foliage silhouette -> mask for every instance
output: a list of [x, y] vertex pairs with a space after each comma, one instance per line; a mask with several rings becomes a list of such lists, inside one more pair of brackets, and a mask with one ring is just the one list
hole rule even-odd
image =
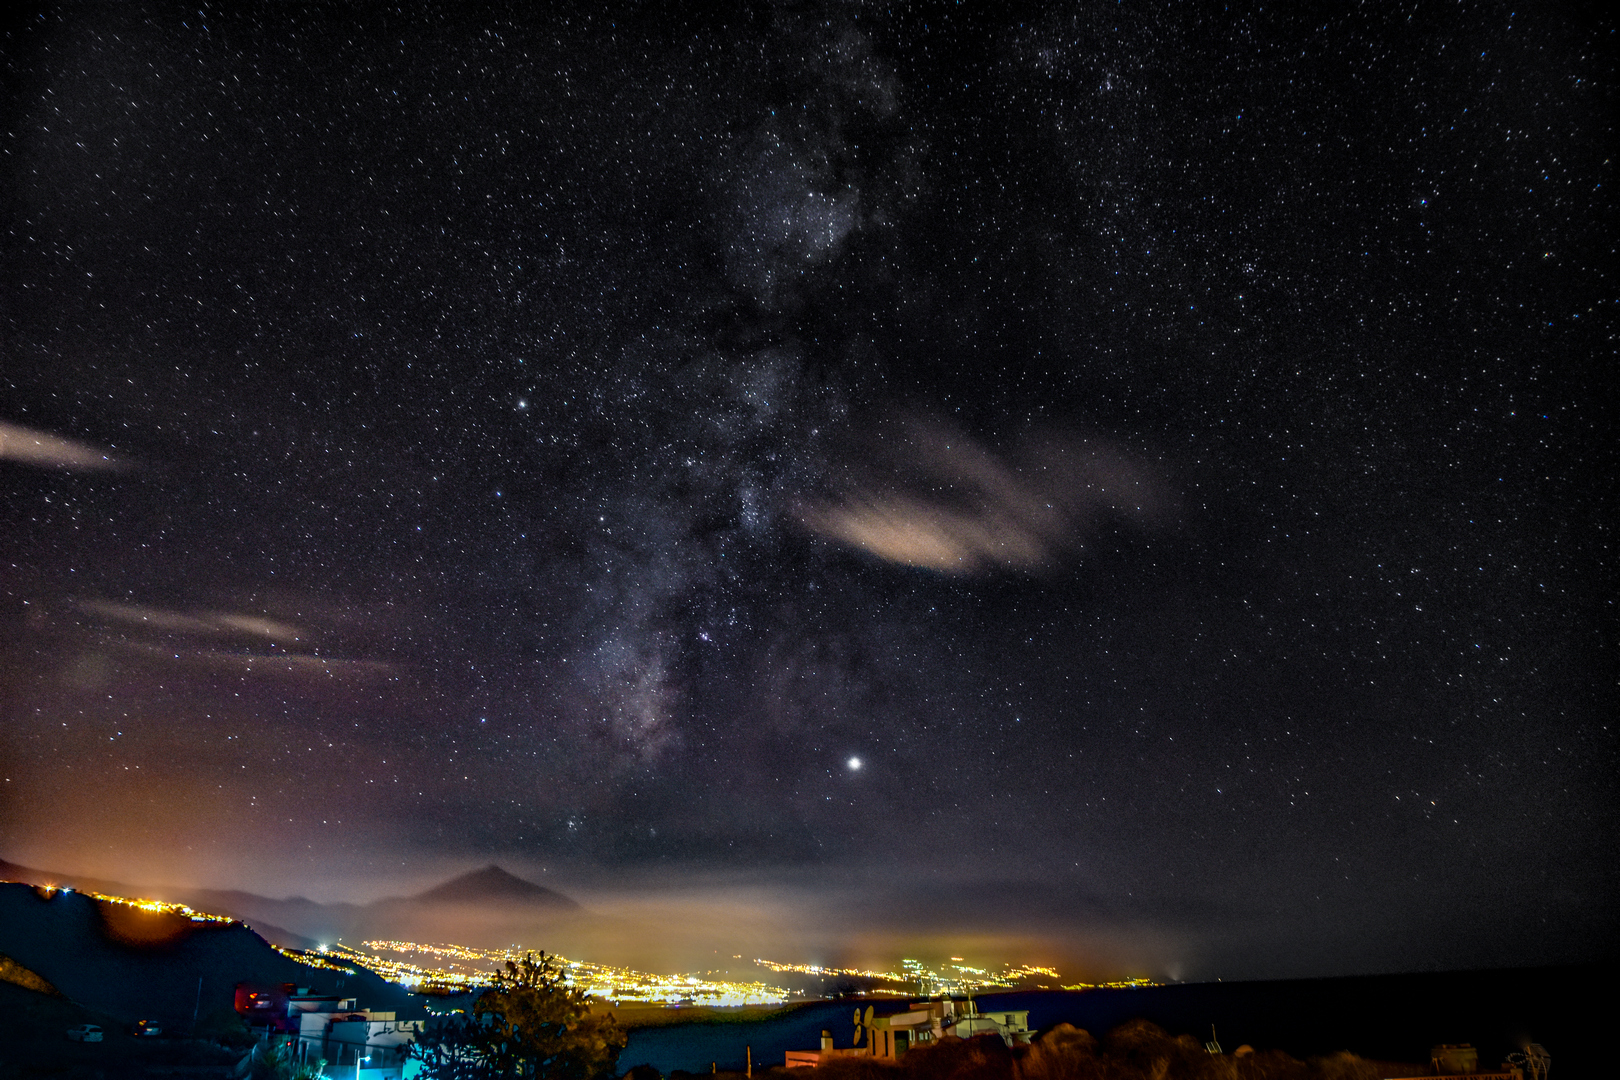
[[496, 975], [496, 984], [480, 994], [469, 1013], [442, 1018], [427, 1029], [411, 1048], [411, 1055], [423, 1063], [421, 1075], [428, 1080], [592, 1080], [610, 1073], [626, 1040], [613, 1015], [592, 1015], [586, 993], [563, 982], [560, 965], [542, 952], [505, 965], [507, 970]]
[[990, 1033], [965, 1040], [950, 1037], [911, 1049], [896, 1064], [864, 1056], [838, 1057], [820, 1066], [802, 1080], [1371, 1080], [1378, 1075], [1372, 1064], [1347, 1053], [1304, 1063], [1280, 1051], [1245, 1052], [1231, 1055], [1211, 1055], [1191, 1036], [1174, 1037], [1146, 1020], [1133, 1020], [1109, 1032], [1101, 1041], [1066, 1023], [1053, 1027], [1028, 1046], [1008, 1047], [999, 1036]]
[[[294, 1062], [289, 1046], [281, 1039], [270, 1039], [256, 1045], [243, 1060], [246, 1080], [320, 1080], [324, 1076], [325, 1062], [313, 1063]], [[239, 1065], [239, 1075], [243, 1074]]]

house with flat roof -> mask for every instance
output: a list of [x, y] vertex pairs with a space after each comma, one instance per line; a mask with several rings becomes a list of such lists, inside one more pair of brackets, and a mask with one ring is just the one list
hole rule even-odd
[[972, 999], [961, 1002], [946, 997], [927, 1001], [910, 1003], [905, 1009], [882, 1016], [875, 1015], [875, 1006], [869, 1006], [864, 1015], [857, 1009], [856, 1038], [849, 1048], [836, 1048], [830, 1032], [823, 1030], [820, 1050], [787, 1051], [785, 1063], [788, 1068], [816, 1066], [835, 1057], [868, 1056], [886, 1060], [896, 1060], [912, 1048], [936, 1042], [948, 1036], [965, 1039], [986, 1034], [997, 1034], [1010, 1046], [1030, 1042], [1027, 1010], [999, 1010], [981, 1013]]
[[243, 983], [237, 989], [237, 1010], [251, 1026], [263, 1026], [267, 1036], [286, 1038], [294, 1063], [325, 1061], [330, 1067], [342, 1067], [345, 1080], [352, 1074], [355, 1080], [403, 1080], [407, 1049], [424, 1027], [424, 1021], [399, 1021], [395, 1012], [357, 1008], [356, 999], [312, 993], [308, 989], [287, 984], [275, 987], [254, 987]]

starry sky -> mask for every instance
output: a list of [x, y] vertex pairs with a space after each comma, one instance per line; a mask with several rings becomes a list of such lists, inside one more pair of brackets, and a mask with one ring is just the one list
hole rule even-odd
[[1614, 26], [1573, 9], [1474, 3], [1302, 11], [1133, 2], [1006, 6], [758, 4], [679, 14], [662, 5], [507, 6], [37, 5], [5, 17], [0, 260], [0, 856], [66, 870], [360, 901], [493, 861], [590, 902], [676, 896], [707, 910], [828, 928], [816, 959], [891, 959], [917, 942], [977, 941], [987, 959], [1058, 960], [1076, 972], [1235, 978], [1577, 961], [1615, 953], [1613, 268]]

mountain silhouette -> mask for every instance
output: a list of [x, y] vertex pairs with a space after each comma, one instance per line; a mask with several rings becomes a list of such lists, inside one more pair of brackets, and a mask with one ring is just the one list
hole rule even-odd
[[[287, 948], [310, 949], [319, 943], [397, 937], [419, 940], [450, 940], [466, 927], [493, 921], [517, 922], [525, 930], [555, 926], [558, 921], [585, 915], [579, 904], [565, 895], [527, 881], [493, 865], [451, 879], [414, 896], [386, 898], [364, 904], [316, 902], [302, 897], [276, 899], [242, 891], [188, 887], [140, 886], [38, 870], [0, 860], [0, 881], [52, 884], [117, 896], [148, 897], [187, 904], [197, 910], [241, 920], [270, 942]], [[503, 940], [509, 940], [510, 925], [499, 932]]]
[[0, 953], [11, 959], [13, 972], [25, 970], [48, 983], [69, 1001], [128, 1022], [138, 1018], [155, 1018], [173, 1032], [189, 1031], [195, 1017], [233, 1010], [234, 986], [243, 981], [272, 986], [290, 982], [323, 991], [361, 999], [361, 1006], [397, 1010], [404, 1019], [426, 1015], [420, 1002], [401, 987], [359, 966], [349, 972], [305, 964], [272, 948], [262, 937], [241, 923], [198, 922], [170, 912], [149, 912], [72, 891], [48, 892], [24, 883], [0, 883]]
[[502, 904], [521, 903], [552, 908], [573, 910], [580, 907], [575, 901], [559, 893], [517, 877], [496, 865], [492, 865], [461, 875], [410, 898], [413, 902], [436, 904], [446, 903], [463, 904], [497, 903]]

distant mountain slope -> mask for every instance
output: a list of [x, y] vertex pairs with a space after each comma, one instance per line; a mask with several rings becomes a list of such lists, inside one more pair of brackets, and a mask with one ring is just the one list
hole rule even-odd
[[404, 937], [419, 940], [459, 940], [470, 918], [502, 924], [492, 937], [509, 942], [512, 921], [527, 929], [555, 925], [556, 920], [584, 914], [579, 904], [567, 896], [518, 877], [495, 865], [466, 873], [413, 896], [386, 898], [366, 904], [336, 903], [325, 904], [302, 897], [277, 899], [243, 891], [165, 886], [141, 886], [39, 870], [0, 860], [0, 880], [59, 885], [117, 896], [154, 898], [187, 905], [199, 911], [228, 916], [246, 923], [266, 939], [284, 947], [307, 949], [323, 942], [342, 941], [352, 943], [374, 937]]
[[579, 910], [578, 903], [559, 893], [517, 877], [494, 864], [465, 874], [409, 898], [417, 903], [502, 904], [515, 902], [567, 910]]
[[266, 920], [259, 912], [266, 905], [291, 905], [294, 910], [321, 910], [323, 906], [301, 898], [288, 901], [275, 901], [249, 893], [230, 890], [189, 889], [182, 887], [140, 886], [109, 880], [35, 869], [0, 859], [0, 882], [17, 882], [38, 885], [48, 884], [111, 896], [158, 899], [173, 903], [182, 903], [199, 911], [234, 918], [247, 924], [268, 942], [285, 948], [301, 950], [315, 949], [320, 943], [315, 939], [291, 932]]
[[23, 866], [0, 858], [0, 882], [18, 882], [55, 885], [110, 895], [134, 896], [138, 894], [127, 891], [130, 887], [118, 882], [108, 880], [61, 873]]
[[288, 947], [314, 947], [300, 942], [323, 943], [353, 938], [365, 909], [358, 905], [342, 903], [323, 904], [301, 897], [276, 899], [238, 890], [174, 890], [174, 896], [159, 892], [163, 899], [172, 899], [202, 911], [227, 915], [241, 920], [261, 931], [267, 939]]
[[[235, 890], [190, 890], [173, 897], [200, 910], [228, 914], [262, 929], [266, 937], [284, 944], [289, 940], [354, 943], [368, 938], [401, 937], [417, 940], [459, 940], [469, 917], [545, 924], [581, 913], [580, 905], [562, 894], [524, 880], [494, 865], [460, 876], [413, 896], [385, 898], [363, 905], [343, 903], [322, 904], [302, 897], [275, 899]], [[503, 931], [501, 940], [512, 940]]]
[[61, 891], [50, 894], [25, 884], [0, 884], [0, 952], [45, 980], [74, 1002], [125, 1020], [155, 1018], [173, 1030], [185, 1030], [195, 1015], [231, 1008], [236, 983], [295, 984], [359, 998], [361, 1007], [396, 1009], [404, 1019], [425, 1014], [420, 1002], [401, 988], [364, 969], [349, 973], [309, 966], [276, 951], [259, 936], [240, 924], [194, 922], [185, 918], [96, 900], [79, 892]]

